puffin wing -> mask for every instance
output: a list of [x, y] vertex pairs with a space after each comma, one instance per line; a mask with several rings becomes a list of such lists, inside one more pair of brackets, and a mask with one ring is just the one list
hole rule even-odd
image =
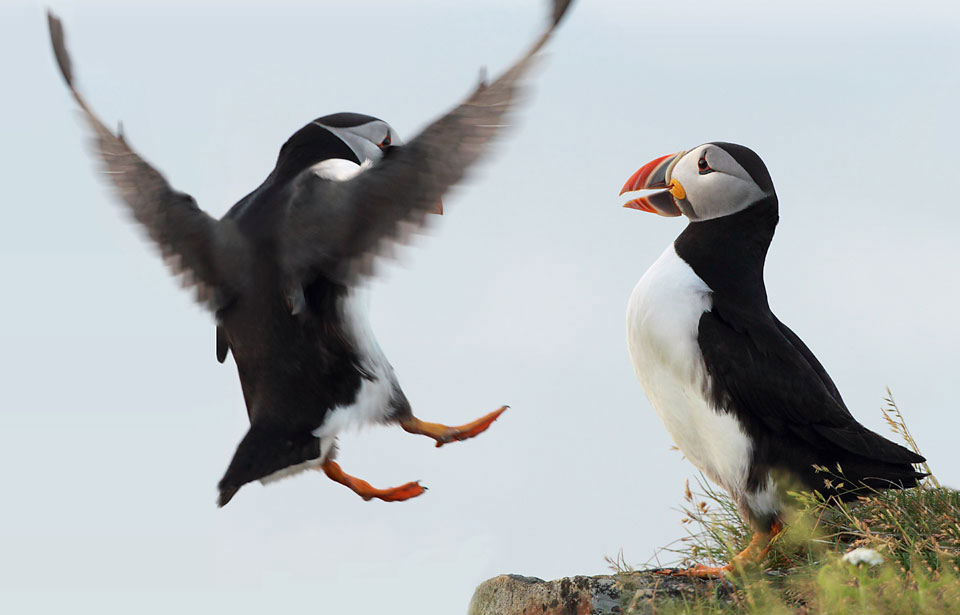
[[523, 78], [535, 62], [537, 55], [568, 8], [571, 0], [554, 0], [554, 10], [549, 26], [530, 49], [496, 80], [489, 84], [482, 82], [464, 102], [430, 125], [408, 144], [388, 148], [378, 163], [348, 181], [336, 182], [320, 178], [310, 170], [304, 171], [294, 182], [289, 213], [285, 220], [282, 243], [284, 270], [299, 284], [320, 273], [339, 283], [352, 284], [360, 277], [372, 274], [374, 259], [389, 241], [403, 241], [409, 232], [422, 227], [427, 213], [450, 188], [457, 184], [489, 148], [490, 143], [501, 133], [520, 96]]
[[240, 276], [230, 276], [230, 269], [239, 265], [242, 255], [242, 239], [231, 222], [220, 223], [200, 209], [192, 197], [172, 189], [163, 176], [132, 149], [121, 134], [115, 134], [104, 125], [75, 87], [71, 61], [65, 45], [63, 28], [59, 19], [48, 11], [48, 21], [54, 53], [61, 72], [93, 133], [93, 147], [101, 161], [104, 173], [137, 222], [143, 226], [152, 240], [158, 245], [164, 258], [175, 274], [183, 274], [184, 287], [195, 287], [197, 300], [215, 312], [227, 304], [232, 293], [230, 280], [238, 280]]
[[838, 389], [832, 379], [812, 352], [800, 338], [788, 327], [774, 316], [775, 323], [779, 331], [786, 339], [801, 355], [808, 365], [812, 368], [823, 385], [837, 403], [849, 412]]
[[[820, 364], [800, 339], [771, 315], [757, 316], [735, 309], [717, 309], [712, 310], [701, 315], [698, 338], [707, 371], [712, 379], [712, 395], [717, 405], [735, 413], [747, 427], [760, 426], [769, 433], [799, 439], [814, 450], [839, 453], [844, 457], [852, 455], [883, 463], [921, 463], [925, 458], [888, 440], [859, 424], [844, 405], [835, 386]], [[824, 459], [826, 465], [832, 459]]]

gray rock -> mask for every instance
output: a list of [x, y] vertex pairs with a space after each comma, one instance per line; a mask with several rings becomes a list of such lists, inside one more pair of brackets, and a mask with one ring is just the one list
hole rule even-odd
[[502, 575], [486, 581], [477, 588], [468, 608], [468, 615], [645, 615], [654, 612], [654, 605], [669, 600], [715, 599], [719, 601], [728, 601], [732, 590], [727, 582], [664, 576], [651, 571], [642, 571], [589, 577], [578, 576], [551, 581], [517, 575]]

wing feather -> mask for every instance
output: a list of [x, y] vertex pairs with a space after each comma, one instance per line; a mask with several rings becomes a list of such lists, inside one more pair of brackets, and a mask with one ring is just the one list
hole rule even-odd
[[104, 174], [135, 220], [140, 223], [159, 248], [164, 259], [174, 274], [181, 274], [184, 287], [195, 289], [197, 301], [215, 311], [223, 307], [236, 289], [240, 275], [228, 275], [238, 267], [243, 257], [243, 242], [231, 221], [219, 222], [201, 210], [191, 196], [173, 189], [159, 172], [139, 156], [127, 143], [120, 129], [116, 135], [104, 125], [75, 87], [72, 63], [66, 48], [62, 22], [48, 11], [48, 21], [54, 53], [61, 72], [93, 133], [93, 149], [101, 162]]
[[762, 318], [732, 309], [715, 308], [702, 314], [699, 326], [699, 343], [714, 389], [712, 393], [718, 405], [737, 413], [746, 424], [760, 425], [766, 432], [783, 437], [784, 445], [796, 438], [814, 450], [839, 449], [845, 453], [884, 463], [918, 463], [924, 461], [921, 456], [874, 433], [856, 421], [843, 402], [834, 384], [810, 351], [792, 332], [786, 333], [774, 317]]
[[303, 281], [320, 272], [334, 280], [348, 284], [363, 276], [372, 274], [374, 259], [389, 242], [405, 241], [411, 230], [423, 228], [427, 213], [448, 190], [463, 179], [469, 170], [489, 149], [491, 142], [503, 132], [522, 92], [523, 79], [537, 60], [538, 54], [567, 10], [571, 0], [554, 0], [550, 24], [533, 46], [496, 80], [489, 84], [482, 82], [464, 102], [430, 125], [408, 144], [387, 149], [382, 160], [370, 169], [345, 182], [325, 181], [309, 171], [303, 172], [295, 182], [291, 208], [283, 233], [284, 268], [295, 281]]

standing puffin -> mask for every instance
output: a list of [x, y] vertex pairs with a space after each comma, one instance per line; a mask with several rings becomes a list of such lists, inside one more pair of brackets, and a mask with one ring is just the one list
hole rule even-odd
[[[851, 415], [833, 381], [807, 346], [770, 310], [763, 278], [764, 261], [778, 221], [778, 201], [770, 175], [758, 155], [744, 146], [717, 142], [652, 160], [631, 176], [621, 191], [658, 190], [627, 202], [626, 207], [670, 217], [685, 215], [690, 223], [642, 277], [630, 297], [627, 315], [627, 341], [634, 368], [649, 400], [682, 453], [707, 476], [730, 493], [742, 515], [757, 530], [749, 546], [724, 567], [697, 566], [680, 574], [715, 577], [764, 555], [772, 536], [781, 529], [782, 493], [792, 482], [828, 495], [855, 497], [857, 488], [913, 488], [923, 476], [913, 467], [925, 458], [865, 428]], [[814, 465], [835, 468], [839, 463], [846, 486], [841, 492], [816, 475]]]
[[216, 357], [222, 362], [233, 352], [251, 425], [219, 484], [218, 506], [225, 506], [244, 484], [257, 480], [265, 483], [309, 468], [318, 469], [367, 500], [402, 501], [424, 493], [418, 481], [382, 490], [344, 472], [334, 460], [337, 434], [347, 426], [369, 423], [398, 423], [405, 431], [434, 438], [437, 446], [474, 437], [487, 429], [507, 407], [456, 428], [416, 419], [393, 370], [373, 336], [357, 287], [373, 272], [372, 264], [383, 247], [424, 224], [427, 212], [441, 213], [441, 196], [460, 181], [500, 132], [519, 99], [524, 78], [571, 1], [554, 0], [549, 25], [528, 52], [493, 83], [483, 83], [463, 102], [404, 145], [386, 121], [353, 112], [323, 116], [300, 129], [282, 146], [275, 167], [263, 183], [218, 220], [201, 211], [191, 196], [174, 190], [126, 141], [103, 124], [76, 89], [60, 20], [47, 14], [56, 60], [69, 88], [94, 133], [94, 148], [115, 191], [186, 284], [195, 287], [198, 300], [216, 315]]

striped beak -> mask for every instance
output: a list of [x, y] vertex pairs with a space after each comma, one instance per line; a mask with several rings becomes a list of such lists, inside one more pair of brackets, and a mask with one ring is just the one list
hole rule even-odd
[[662, 216], [671, 217], [681, 216], [681, 212], [674, 199], [683, 199], [686, 195], [682, 185], [676, 180], [671, 179], [671, 172], [676, 164], [686, 152], [682, 151], [678, 153], [664, 156], [647, 163], [630, 177], [621, 190], [620, 195], [630, 192], [654, 190], [655, 192], [634, 198], [623, 205], [625, 207], [658, 214]]

